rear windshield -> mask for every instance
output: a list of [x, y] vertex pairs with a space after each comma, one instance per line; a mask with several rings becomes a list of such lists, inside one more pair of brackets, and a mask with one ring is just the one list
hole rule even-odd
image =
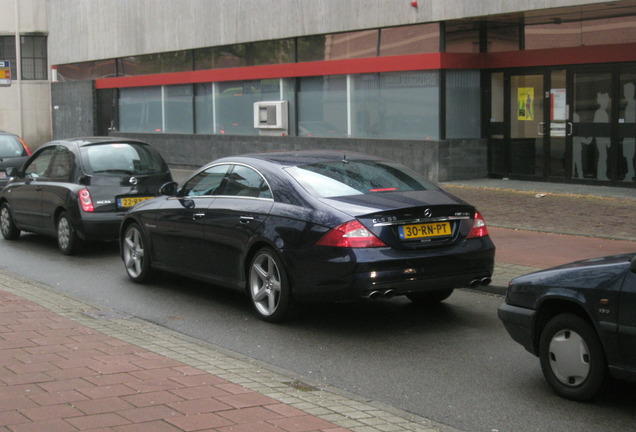
[[153, 149], [147, 145], [135, 143], [107, 143], [109, 144], [90, 145], [81, 148], [82, 163], [87, 174], [131, 174], [140, 175], [157, 174], [165, 172], [169, 169], [159, 154]]
[[26, 151], [22, 145], [17, 137], [10, 135], [0, 135], [0, 158], [9, 158], [25, 156], [27, 155]]
[[423, 190], [438, 190], [438, 187], [426, 180], [418, 174], [399, 164], [386, 161], [344, 160], [343, 161], [309, 164], [286, 169], [308, 192], [317, 197], [325, 198], [366, 194]]

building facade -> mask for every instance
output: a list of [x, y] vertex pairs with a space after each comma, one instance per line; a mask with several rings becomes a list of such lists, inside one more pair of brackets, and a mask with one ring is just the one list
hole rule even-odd
[[0, 0], [0, 62], [7, 65], [0, 77], [0, 130], [8, 131], [22, 136], [30, 146], [36, 146], [50, 139], [51, 127], [49, 65], [47, 59], [48, 15], [47, 0]]
[[159, 148], [171, 164], [194, 167], [216, 157], [245, 152], [310, 148], [330, 148], [371, 153], [395, 159], [427, 175], [433, 182], [486, 176], [635, 187], [634, 150], [636, 139], [636, 0], [608, 1], [563, 0], [497, 1], [454, 0], [184, 0], [176, 2], [157, 0], [48, 0], [48, 63], [50, 67], [50, 133], [54, 138], [98, 134], [126, 135], [147, 140]]

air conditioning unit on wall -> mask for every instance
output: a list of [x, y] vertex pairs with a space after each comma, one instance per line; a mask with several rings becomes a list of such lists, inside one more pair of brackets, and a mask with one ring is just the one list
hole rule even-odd
[[279, 136], [288, 134], [288, 101], [262, 101], [254, 103], [254, 127], [259, 129], [261, 135], [274, 135]]

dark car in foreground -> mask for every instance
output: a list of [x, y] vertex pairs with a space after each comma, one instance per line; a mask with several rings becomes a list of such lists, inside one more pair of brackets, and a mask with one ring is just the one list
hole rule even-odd
[[8, 180], [6, 173], [6, 168], [17, 168], [21, 167], [31, 154], [31, 151], [22, 138], [15, 134], [8, 132], [0, 131], [0, 187], [4, 186]]
[[76, 253], [85, 241], [100, 240], [117, 240], [119, 231], [119, 226], [126, 211], [136, 203], [156, 196], [161, 185], [172, 180], [168, 166], [158, 152], [148, 144], [140, 141], [114, 137], [93, 137], [52, 141], [39, 148], [20, 169], [9, 168], [7, 172], [11, 179], [0, 194], [0, 231], [6, 240], [17, 240], [23, 230], [57, 237], [59, 249], [65, 254]]
[[306, 152], [276, 152], [223, 158], [204, 166], [179, 187], [174, 183], [162, 189], [168, 195], [141, 203], [126, 215], [121, 228], [121, 251], [127, 273], [133, 281], [144, 282], [156, 270], [163, 270], [246, 291], [258, 315], [264, 320], [273, 322], [285, 319], [296, 301], [339, 301], [404, 295], [415, 302], [439, 302], [448, 297], [455, 288], [488, 283], [492, 274], [495, 249], [483, 219], [474, 207], [433, 185], [414, 172], [389, 160], [346, 152]]
[[531, 353], [539, 357], [543, 373], [547, 381], [556, 393], [565, 398], [582, 401], [594, 398], [610, 377], [636, 381], [636, 262], [635, 253], [580, 261], [515, 278], [510, 283], [504, 304], [499, 307], [499, 316], [512, 338]]

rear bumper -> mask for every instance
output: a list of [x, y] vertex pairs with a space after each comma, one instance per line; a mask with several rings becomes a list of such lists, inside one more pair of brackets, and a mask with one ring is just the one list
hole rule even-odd
[[90, 241], [103, 240], [109, 241], [118, 239], [119, 235], [119, 228], [125, 214], [125, 212], [111, 213], [99, 213], [82, 213], [79, 220], [75, 225], [78, 235], [84, 240]]
[[498, 309], [498, 315], [512, 339], [523, 346], [526, 350], [537, 356], [537, 350], [533, 331], [536, 313], [535, 310], [514, 306], [504, 303]]
[[343, 301], [354, 300], [369, 296], [372, 292], [392, 290], [393, 295], [402, 295], [436, 289], [468, 287], [474, 279], [489, 278], [493, 273], [495, 248], [489, 238], [467, 240], [460, 245], [419, 251], [396, 250], [389, 248], [367, 248], [355, 249], [314, 247], [307, 251], [296, 251], [284, 253], [284, 257], [288, 262], [287, 267], [292, 284], [294, 297], [299, 301]]

